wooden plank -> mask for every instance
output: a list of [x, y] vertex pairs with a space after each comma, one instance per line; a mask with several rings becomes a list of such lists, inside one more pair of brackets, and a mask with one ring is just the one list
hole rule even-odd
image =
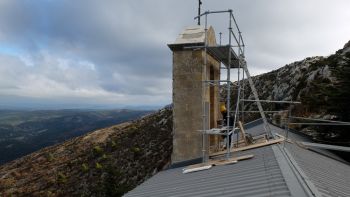
[[212, 161], [212, 166], [218, 166], [225, 165], [234, 164], [238, 162], [238, 161], [234, 159], [230, 159], [228, 160], [224, 160]]
[[238, 123], [242, 136], [244, 141], [247, 146], [248, 144], [246, 137], [245, 131], [241, 121], [238, 121]]
[[220, 160], [211, 160], [210, 163], [211, 164], [214, 166], [226, 165], [236, 163], [239, 161], [250, 159], [254, 157], [254, 155], [252, 154], [248, 155], [245, 155], [237, 157], [234, 157], [227, 160], [224, 159]]
[[206, 165], [204, 166], [196, 167], [188, 168], [184, 168], [183, 171], [184, 174], [194, 172], [205, 170], [211, 169], [210, 168], [214, 165]]
[[[284, 141], [285, 139], [283, 136], [282, 138], [266, 141], [267, 142], [258, 143], [246, 146], [237, 148], [235, 148], [229, 152], [235, 152], [247, 150], [261, 147], [277, 143]], [[222, 155], [227, 153], [227, 150], [223, 150], [225, 151], [220, 151], [212, 154], [209, 156], [215, 156]]]
[[[239, 141], [234, 143], [234, 147], [235, 145], [239, 144], [237, 145], [244, 144], [245, 144], [245, 141], [243, 140], [239, 140]], [[236, 147], [237, 147], [238, 146], [236, 146]]]
[[280, 139], [271, 140], [261, 143], [249, 145], [248, 146], [240, 147], [235, 149], [234, 152], [246, 150], [252, 149], [265, 146], [277, 143], [284, 141], [284, 138], [278, 138]]
[[284, 138], [284, 136], [280, 134], [276, 133], [274, 134], [280, 138]]
[[190, 165], [184, 168], [184, 171], [186, 169], [190, 169], [204, 167], [204, 166], [213, 165], [209, 163], [209, 162], [207, 163], [201, 163]]
[[[291, 139], [287, 139], [286, 137], [285, 141], [289, 143], [294, 143]], [[275, 135], [281, 138], [284, 138], [284, 136], [277, 133], [275, 133]]]
[[253, 158], [255, 156], [252, 154], [248, 154], [250, 155], [244, 155], [236, 157], [234, 158], [238, 161], [240, 161]]
[[248, 154], [250, 155], [245, 155], [231, 158], [227, 160], [228, 159], [214, 160], [210, 160], [206, 163], [201, 163], [188, 166], [187, 167], [183, 169], [183, 173], [195, 172], [198, 171], [210, 169], [213, 166], [217, 166], [233, 164], [238, 163], [236, 162], [240, 161], [253, 158], [255, 156], [252, 154]]

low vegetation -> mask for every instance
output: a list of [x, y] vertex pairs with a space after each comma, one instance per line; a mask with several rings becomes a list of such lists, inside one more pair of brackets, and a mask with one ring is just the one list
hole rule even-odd
[[61, 144], [49, 147], [1, 166], [0, 167], [0, 196], [116, 196], [120, 196], [136, 186], [169, 164], [172, 147], [172, 110], [168, 107], [153, 114], [137, 120], [93, 132], [67, 141]]
[[18, 111], [0, 110], [0, 164], [7, 162], [48, 146], [56, 144], [75, 137], [80, 136], [94, 130], [118, 124], [124, 122], [139, 118], [144, 115], [152, 112], [150, 111], [118, 110], [57, 110], [35, 111]]

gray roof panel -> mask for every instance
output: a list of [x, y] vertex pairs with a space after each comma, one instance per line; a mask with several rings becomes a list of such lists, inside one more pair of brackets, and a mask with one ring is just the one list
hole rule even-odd
[[[337, 160], [330, 158], [337, 156], [326, 150], [322, 150], [322, 155], [299, 146], [295, 143], [284, 143], [286, 144], [262, 147], [237, 153], [233, 156], [254, 154], [253, 158], [230, 165], [212, 167], [212, 169], [185, 174], [183, 174], [181, 168], [170, 169], [160, 172], [125, 195], [126, 197], [149, 196], [237, 196], [291, 196], [310, 195], [310, 193], [319, 194], [322, 196], [350, 196], [350, 170], [349, 165]], [[263, 127], [262, 122], [257, 121], [245, 126], [246, 132], [255, 136], [263, 132]], [[290, 132], [288, 136], [291, 139], [297, 141], [311, 141], [306, 138], [295, 133]], [[284, 130], [271, 125], [272, 131], [284, 135]], [[297, 164], [297, 167], [288, 168], [286, 164], [292, 166]], [[299, 191], [302, 188], [311, 188], [306, 191]], [[282, 155], [291, 155], [290, 160]], [[281, 150], [280, 154], [277, 150]]]
[[350, 196], [350, 166], [346, 164], [309, 150], [305, 149], [293, 144], [286, 144], [286, 147], [289, 151], [295, 160], [304, 172], [310, 179], [319, 191], [323, 196], [342, 196], [346, 197]]
[[271, 147], [264, 147], [262, 148], [243, 152], [246, 154], [253, 154], [256, 156], [249, 160], [241, 161], [233, 165], [219, 166], [214, 167], [208, 170], [185, 174], [183, 174], [181, 168], [172, 169], [161, 172], [154, 176], [124, 196], [135, 196], [290, 196], [290, 193], [282, 175], [282, 174]]
[[[292, 156], [298, 165], [305, 174], [314, 185], [318, 191], [323, 196], [329, 196], [346, 197], [350, 196], [350, 166], [344, 162], [340, 161], [344, 161], [336, 155], [329, 151], [321, 149], [318, 149], [317, 152], [309, 150], [299, 146], [295, 143], [285, 143], [286, 148]], [[288, 137], [295, 141], [311, 141], [295, 133], [290, 132]], [[272, 125], [271, 124], [271, 128], [277, 133], [284, 134], [284, 130], [281, 129]]]

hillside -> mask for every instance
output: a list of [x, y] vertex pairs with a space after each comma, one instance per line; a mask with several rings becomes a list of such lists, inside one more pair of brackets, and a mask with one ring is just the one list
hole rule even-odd
[[72, 110], [21, 110], [0, 110], [0, 164], [7, 162], [48, 146], [63, 142], [64, 141], [84, 134], [93, 130], [110, 126], [135, 119], [152, 112], [153, 111], [119, 110]]
[[[331, 120], [338, 120], [350, 122], [350, 106], [348, 103], [350, 96], [350, 40], [345, 46], [334, 54], [326, 57], [319, 56], [306, 58], [306, 59], [292, 63], [273, 71], [253, 77], [254, 83], [259, 95], [259, 99], [266, 100], [302, 101], [301, 105], [292, 106], [292, 115], [298, 116]], [[320, 126], [318, 127], [295, 127], [295, 129], [300, 130], [311, 136], [316, 140], [326, 143], [335, 143], [350, 146], [350, 134], [347, 126]], [[265, 111], [270, 111], [288, 109], [289, 105], [262, 103]], [[244, 82], [246, 88], [245, 93], [245, 98], [254, 99], [249, 87], [247, 79]], [[256, 104], [245, 102], [245, 111], [257, 110]], [[256, 118], [260, 114], [246, 114], [247, 120]], [[276, 113], [268, 115], [272, 120]], [[236, 94], [232, 94], [234, 104]], [[227, 95], [223, 91], [222, 95]]]
[[[153, 114], [131, 122], [96, 131], [55, 146], [49, 147], [4, 165], [0, 167], [0, 193], [7, 197], [11, 194], [18, 196], [26, 196], [30, 194], [37, 196], [117, 196], [133, 188], [158, 171], [168, 166], [172, 148], [172, 110], [170, 106]], [[350, 41], [344, 48], [338, 51], [333, 55], [326, 57], [313, 57], [298, 61], [271, 72], [253, 77], [253, 79], [261, 99], [282, 100], [301, 100], [303, 104], [293, 109], [293, 113], [300, 116], [349, 121], [349, 107], [348, 103], [350, 84]], [[329, 139], [333, 141], [345, 143], [349, 143], [349, 135], [340, 128], [329, 127], [317, 133], [313, 132], [307, 134], [318, 135], [317, 139]], [[283, 109], [287, 107], [282, 105], [264, 105], [266, 110]], [[254, 110], [255, 106], [247, 105], [245, 110]], [[295, 128], [304, 130], [310, 128]], [[252, 94], [248, 97], [253, 99]]]
[[171, 129], [172, 127], [171, 110], [168, 107], [152, 115], [146, 116], [138, 120], [99, 130], [90, 133], [67, 141], [61, 144], [46, 148], [1, 166], [0, 167], [0, 196], [26, 196], [30, 195], [35, 196], [103, 196], [120, 195], [139, 184], [144, 180], [163, 168], [170, 159], [172, 143]]

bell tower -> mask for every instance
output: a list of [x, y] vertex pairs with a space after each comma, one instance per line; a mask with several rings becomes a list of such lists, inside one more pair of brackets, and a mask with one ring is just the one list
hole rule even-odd
[[[202, 85], [204, 81], [219, 80], [220, 76], [220, 63], [215, 59], [205, 52], [205, 43], [209, 46], [216, 46], [215, 32], [211, 26], [206, 32], [203, 26], [195, 26], [187, 28], [179, 35], [174, 43], [168, 45], [173, 53], [173, 135], [173, 141], [172, 164], [185, 161], [202, 158], [203, 142], [207, 145], [208, 143], [213, 144], [217, 143], [215, 137], [204, 139], [201, 130], [203, 130], [203, 125], [208, 129], [217, 127], [217, 122], [219, 115], [219, 86]], [[205, 118], [202, 117], [205, 113]]]

